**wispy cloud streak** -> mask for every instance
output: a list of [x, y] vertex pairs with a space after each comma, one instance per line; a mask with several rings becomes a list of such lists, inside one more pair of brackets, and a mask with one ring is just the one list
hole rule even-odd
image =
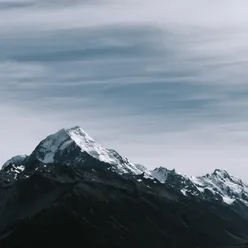
[[100, 1], [7, 1], [0, 0], [0, 113], [2, 117], [0, 133], [2, 137], [0, 162], [2, 162], [15, 153], [28, 153], [43, 136], [63, 126], [79, 124], [107, 146], [115, 148], [135, 161], [153, 167], [159, 165], [177, 168], [184, 173], [192, 174], [203, 173], [218, 167], [225, 168], [239, 176], [244, 175], [238, 171], [244, 170], [248, 160], [246, 153], [248, 126], [248, 86], [247, 82], [248, 46], [248, 19], [246, 11], [248, 5], [247, 1], [209, 1], [157, 0]]

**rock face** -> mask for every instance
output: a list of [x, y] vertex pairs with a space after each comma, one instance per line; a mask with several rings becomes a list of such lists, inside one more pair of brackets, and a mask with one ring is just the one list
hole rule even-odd
[[0, 247], [8, 248], [13, 247], [107, 247], [111, 248], [132, 247], [166, 247], [179, 248], [234, 246], [248, 243], [248, 187], [244, 182], [229, 175], [226, 171], [216, 169], [213, 173], [200, 177], [188, 177], [162, 167], [150, 171], [141, 165], [134, 164], [113, 150], [104, 148], [87, 135], [81, 128], [76, 127], [69, 129], [64, 129], [44, 139], [29, 156], [14, 157], [5, 164], [0, 172]]
[[15, 156], [8, 160], [2, 167], [2, 169], [3, 169], [11, 165], [15, 164], [17, 166], [21, 166], [26, 158], [29, 156], [25, 155], [18, 155], [16, 156]]

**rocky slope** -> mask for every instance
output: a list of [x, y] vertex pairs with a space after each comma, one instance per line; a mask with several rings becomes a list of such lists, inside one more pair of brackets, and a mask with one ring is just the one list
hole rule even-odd
[[162, 167], [150, 171], [141, 165], [134, 164], [113, 150], [104, 148], [90, 137], [79, 127], [64, 129], [42, 140], [29, 156], [20, 156], [12, 158], [5, 164], [0, 172], [0, 247], [111, 247], [176, 247], [214, 247], [246, 244], [248, 240], [248, 187], [244, 182], [229, 175], [226, 171], [218, 170], [205, 176], [193, 178], [181, 175], [174, 170], [170, 171]]

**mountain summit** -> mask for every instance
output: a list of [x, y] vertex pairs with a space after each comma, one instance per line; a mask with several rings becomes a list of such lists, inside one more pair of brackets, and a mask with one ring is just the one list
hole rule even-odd
[[128, 159], [121, 156], [114, 150], [105, 148], [88, 135], [81, 127], [77, 126], [67, 129], [64, 128], [55, 133], [50, 135], [41, 141], [25, 162], [29, 164], [35, 161], [38, 161], [43, 164], [58, 164], [74, 166], [86, 166], [90, 165], [93, 166], [93, 164], [104, 167], [111, 167], [112, 170], [121, 174], [124, 173], [140, 174], [144, 172], [140, 167], [133, 164]]

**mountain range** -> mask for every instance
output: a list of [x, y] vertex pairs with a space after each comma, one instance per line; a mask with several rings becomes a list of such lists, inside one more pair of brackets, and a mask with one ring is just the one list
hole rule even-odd
[[224, 170], [217, 169], [213, 172], [204, 176], [194, 177], [185, 176], [175, 171], [160, 167], [150, 170], [139, 164], [134, 164], [114, 150], [105, 148], [94, 140], [81, 128], [77, 126], [69, 129], [63, 129], [47, 137], [39, 143], [30, 155], [18, 155], [8, 160], [2, 167], [0, 174], [0, 247], [66, 247], [70, 246], [77, 247], [180, 247], [218, 247], [244, 245], [248, 242], [248, 185], [241, 180], [230, 175]]

